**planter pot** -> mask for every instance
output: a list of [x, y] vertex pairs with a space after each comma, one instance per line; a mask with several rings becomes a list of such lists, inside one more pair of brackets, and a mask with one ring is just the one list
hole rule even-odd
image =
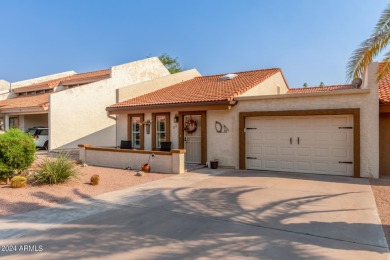
[[210, 161], [210, 168], [213, 169], [217, 169], [218, 167], [218, 161]]
[[148, 164], [143, 164], [141, 167], [141, 169], [143, 172], [150, 173], [151, 169], [150, 165]]

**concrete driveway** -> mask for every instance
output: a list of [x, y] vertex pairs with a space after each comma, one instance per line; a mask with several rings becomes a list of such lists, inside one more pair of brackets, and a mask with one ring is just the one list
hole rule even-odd
[[[302, 174], [273, 173], [254, 171], [220, 170], [214, 171], [203, 169], [195, 173], [189, 173], [67, 204], [57, 208], [45, 209], [24, 214], [0, 219], [0, 245], [17, 245], [16, 252], [0, 252], [0, 254], [19, 259], [107, 258], [142, 259], [192, 259], [196, 258], [231, 259], [245, 258], [252, 259], [300, 259], [304, 258], [357, 259], [388, 259], [388, 248], [377, 212], [370, 185], [366, 179], [360, 179]], [[41, 252], [22, 252], [19, 245], [27, 245]]]

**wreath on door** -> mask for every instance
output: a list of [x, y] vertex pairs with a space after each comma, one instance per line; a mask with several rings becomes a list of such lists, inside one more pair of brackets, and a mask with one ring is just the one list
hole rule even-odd
[[194, 133], [197, 129], [197, 122], [195, 120], [191, 119], [187, 121], [184, 124], [184, 131], [186, 131], [186, 133], [190, 134]]

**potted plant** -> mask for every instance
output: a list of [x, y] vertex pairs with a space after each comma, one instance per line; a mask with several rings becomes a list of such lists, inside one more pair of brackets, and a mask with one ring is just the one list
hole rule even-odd
[[141, 168], [142, 171], [148, 173], [150, 173], [151, 169], [150, 165], [149, 164], [149, 163], [152, 157], [153, 159], [155, 155], [153, 154], [155, 153], [153, 153], [149, 155], [148, 162], [142, 165]]

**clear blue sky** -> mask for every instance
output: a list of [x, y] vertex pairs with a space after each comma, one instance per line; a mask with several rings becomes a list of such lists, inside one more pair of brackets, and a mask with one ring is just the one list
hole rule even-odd
[[388, 3], [383, 0], [326, 0], [321, 1], [307, 0], [264, 1], [256, 0], [217, 0], [187, 1], [180, 0], [158, 1], [118, 1], [75, 1], [71, 0], [57, 1], [21, 1], [1, 0], [0, 5], [0, 78], [10, 81], [16, 81], [69, 70], [83, 72], [107, 68], [111, 66], [166, 53], [178, 58], [184, 68], [196, 68], [204, 75], [277, 67], [282, 68], [290, 87], [301, 87], [305, 81], [311, 86], [318, 85], [322, 80], [327, 85], [345, 82], [345, 66], [352, 52], [371, 32], [381, 13]]

